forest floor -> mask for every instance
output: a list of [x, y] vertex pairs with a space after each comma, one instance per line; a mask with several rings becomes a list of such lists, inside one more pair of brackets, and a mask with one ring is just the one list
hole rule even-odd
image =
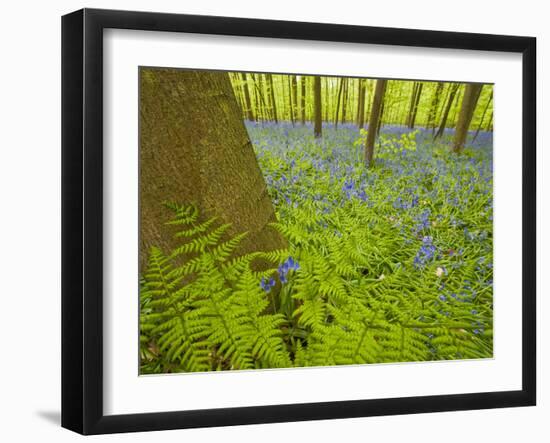
[[[434, 142], [431, 130], [384, 126], [375, 148], [375, 165], [368, 170], [363, 163], [364, 131], [359, 131], [355, 125], [324, 125], [322, 138], [314, 139], [312, 126], [286, 123], [248, 123], [247, 127], [279, 219], [279, 228], [289, 240], [291, 257], [313, 272], [314, 262], [321, 257], [336, 267], [339, 281], [333, 283], [349, 293], [370, 293], [366, 307], [383, 309], [386, 320], [400, 324], [416, 324], [414, 329], [427, 337], [427, 348], [434, 359], [492, 357], [493, 281], [493, 198], [492, 133], [481, 132], [473, 143], [471, 133], [463, 154], [457, 155], [450, 153], [452, 129]], [[450, 333], [440, 335], [421, 326], [435, 327], [456, 321], [456, 327], [450, 327]]]
[[[220, 238], [230, 225], [216, 225], [216, 217], [201, 222], [196, 205], [170, 205], [176, 214], [170, 224], [177, 227], [182, 245], [166, 255], [158, 248], [153, 248], [141, 290], [141, 373], [233, 370], [485, 358], [493, 357], [493, 250], [492, 135], [484, 132], [459, 155], [450, 152], [451, 130], [435, 142], [430, 131], [383, 127], [375, 149], [374, 167], [366, 168], [363, 160], [364, 132], [350, 125], [323, 127], [323, 138], [315, 139], [311, 125], [248, 123], [247, 127], [279, 221], [272, 225], [288, 240], [288, 248], [234, 255], [245, 232], [226, 241]], [[255, 270], [249, 265], [258, 257], [272, 264], [266, 270]], [[176, 260], [181, 253], [195, 254], [182, 263]]]

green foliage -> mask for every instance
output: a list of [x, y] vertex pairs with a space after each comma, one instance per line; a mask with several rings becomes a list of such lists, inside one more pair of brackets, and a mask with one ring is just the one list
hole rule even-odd
[[141, 373], [163, 373], [167, 372], [286, 367], [291, 365], [288, 351], [282, 337], [285, 321], [283, 316], [269, 311], [269, 301], [259, 284], [260, 273], [251, 271], [250, 263], [256, 258], [276, 258], [278, 253], [264, 254], [259, 253], [236, 256], [235, 252], [245, 234], [226, 239], [222, 238], [230, 225], [216, 226], [215, 218], [198, 223], [199, 213], [195, 207], [168, 204], [175, 213], [175, 218], [167, 223], [178, 227], [175, 237], [182, 240], [182, 244], [167, 256], [155, 247], [151, 250], [148, 269], [144, 276], [141, 288]]
[[[441, 302], [433, 298], [433, 286], [445, 278], [435, 269], [431, 269], [432, 278], [408, 274], [396, 250], [403, 249], [393, 223], [384, 216], [375, 219], [367, 206], [353, 202], [331, 214], [320, 217], [315, 202], [304, 203], [286, 214], [285, 222], [273, 224], [291, 242], [288, 250], [238, 255], [239, 244], [245, 234], [232, 237], [227, 235], [228, 225], [219, 224], [214, 218], [202, 222], [195, 206], [168, 205], [174, 212], [174, 218], [167, 223], [178, 230], [175, 235], [182, 244], [166, 254], [156, 248], [151, 249], [148, 267], [141, 284], [141, 373], [153, 373], [316, 366], [491, 357], [492, 353], [492, 336], [490, 327], [481, 335], [472, 332], [476, 328], [469, 304]], [[271, 262], [272, 266], [261, 272], [254, 270], [253, 262], [257, 259]], [[384, 234], [387, 240], [381, 243], [379, 236]]]

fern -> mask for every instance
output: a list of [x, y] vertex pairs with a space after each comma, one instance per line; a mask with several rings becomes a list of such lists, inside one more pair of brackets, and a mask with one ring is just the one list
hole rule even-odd
[[[175, 214], [167, 224], [176, 230], [175, 237], [180, 244], [171, 251], [151, 250], [148, 267], [141, 285], [141, 372], [146, 373], [275, 368], [477, 358], [492, 356], [492, 325], [490, 315], [482, 316], [468, 302], [444, 296], [434, 299], [434, 288], [441, 280], [436, 274], [411, 273], [416, 246], [402, 243], [401, 236], [390, 234], [400, 228], [384, 216], [374, 217], [366, 206], [354, 203], [323, 216], [314, 200], [307, 200], [300, 206], [287, 210], [283, 222], [272, 225], [289, 240], [289, 250], [239, 254], [240, 244], [247, 234], [229, 236], [230, 224], [220, 224], [216, 217], [201, 221], [199, 210], [193, 205], [166, 204]], [[254, 270], [251, 265], [257, 258], [272, 264], [263, 271]], [[475, 279], [476, 270], [465, 267], [463, 271]], [[452, 287], [455, 278], [453, 272], [446, 279]]]

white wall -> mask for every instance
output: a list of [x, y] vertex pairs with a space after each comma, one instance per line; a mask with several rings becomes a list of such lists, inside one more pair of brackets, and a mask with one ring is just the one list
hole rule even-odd
[[[396, 0], [384, 2], [341, 0], [332, 2], [283, 0], [271, 2], [236, 0], [204, 0], [197, 2], [122, 0], [84, 2], [54, 0], [49, 2], [13, 1], [2, 4], [0, 88], [0, 344], [0, 436], [3, 441], [73, 441], [83, 438], [59, 427], [60, 383], [60, 15], [82, 7], [146, 10], [396, 27], [526, 35], [538, 37], [539, 226], [549, 222], [549, 202], [543, 203], [540, 195], [548, 195], [548, 180], [542, 179], [543, 168], [550, 173], [549, 156], [542, 156], [544, 122], [550, 120], [550, 111], [542, 112], [542, 104], [550, 105], [549, 90], [543, 88], [543, 75], [550, 76], [550, 35], [544, 1], [526, 0], [521, 2], [462, 0], [447, 10], [441, 0]], [[405, 441], [410, 442], [547, 441], [550, 436], [550, 385], [545, 379], [550, 370], [548, 344], [550, 331], [541, 314], [548, 306], [542, 295], [549, 290], [550, 281], [541, 274], [550, 264], [548, 237], [539, 231], [539, 407], [356, 419], [122, 435], [99, 437], [93, 441], [121, 440], [132, 441], [272, 442], [291, 441]]]

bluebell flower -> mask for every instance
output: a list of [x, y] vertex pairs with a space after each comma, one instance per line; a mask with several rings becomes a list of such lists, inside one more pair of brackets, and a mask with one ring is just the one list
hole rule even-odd
[[274, 279], [272, 277], [268, 280], [266, 280], [263, 276], [260, 283], [261, 288], [266, 292], [269, 292], [275, 285], [276, 284]]

